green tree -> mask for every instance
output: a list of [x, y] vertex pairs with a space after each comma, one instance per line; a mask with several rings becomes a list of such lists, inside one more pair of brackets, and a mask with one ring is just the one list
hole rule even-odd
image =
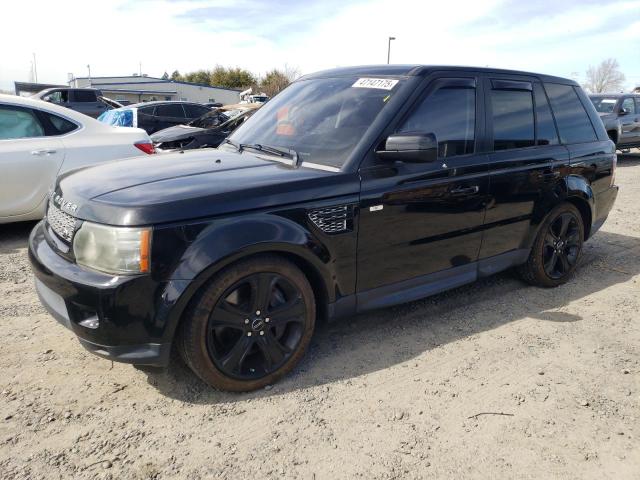
[[214, 86], [219, 86], [229, 88], [233, 88], [244, 89], [257, 83], [256, 77], [249, 71], [238, 67], [234, 68], [226, 68], [220, 65], [217, 65], [210, 73], [210, 84]]
[[169, 76], [167, 72], [165, 71], [161, 78], [164, 80], [168, 80], [169, 78]]
[[274, 69], [266, 73], [262, 79], [259, 86], [260, 90], [272, 97], [288, 86], [293, 81], [300, 76], [297, 69], [286, 66], [283, 70]]
[[183, 79], [183, 78], [179, 71], [178, 70], [174, 70], [170, 77], [171, 80], [180, 81]]

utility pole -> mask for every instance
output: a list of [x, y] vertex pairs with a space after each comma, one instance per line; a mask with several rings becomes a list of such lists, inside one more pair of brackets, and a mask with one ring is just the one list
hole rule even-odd
[[33, 55], [33, 67], [35, 83], [38, 83], [37, 74], [36, 56], [34, 52]]
[[387, 64], [391, 63], [390, 62], [390, 49], [391, 41], [396, 39], [396, 37], [394, 37], [390, 36], [389, 38], [388, 36], [388, 51]]
[[139, 76], [142, 77], [142, 73], [141, 60], [139, 63]]
[[91, 65], [87, 64], [88, 74], [88, 80], [89, 86], [90, 88], [92, 84], [91, 79], [91, 73], [90, 66]]

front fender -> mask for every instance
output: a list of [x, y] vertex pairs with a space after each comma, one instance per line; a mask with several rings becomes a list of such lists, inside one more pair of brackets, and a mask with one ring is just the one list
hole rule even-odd
[[165, 325], [164, 338], [170, 341], [184, 310], [197, 291], [220, 270], [243, 258], [262, 253], [277, 253], [293, 257], [313, 272], [304, 272], [320, 280], [323, 290], [323, 297], [330, 303], [335, 302], [336, 298], [353, 293], [355, 286], [355, 276], [345, 272], [353, 272], [355, 262], [356, 232], [335, 236], [330, 236], [311, 231], [300, 220], [269, 213], [258, 213], [240, 217], [220, 218], [205, 223], [184, 227], [187, 244], [171, 274], [164, 296], [170, 306], [164, 319], [157, 320]]

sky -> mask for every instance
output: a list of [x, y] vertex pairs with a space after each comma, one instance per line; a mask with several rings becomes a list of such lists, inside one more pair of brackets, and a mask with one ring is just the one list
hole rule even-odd
[[217, 65], [246, 68], [259, 75], [273, 68], [293, 67], [303, 74], [338, 66], [387, 63], [388, 36], [396, 37], [391, 46], [391, 63], [486, 66], [518, 69], [573, 78], [583, 82], [587, 68], [609, 57], [616, 58], [627, 78], [627, 88], [640, 85], [640, 0], [435, 0], [128, 0], [53, 0], [43, 1], [24, 0], [7, 2], [1, 8], [3, 20], [0, 32], [0, 89], [13, 90], [13, 81], [29, 81], [34, 53], [39, 82], [64, 84], [70, 74], [80, 77], [87, 76], [89, 64], [92, 77], [130, 75], [140, 70], [151, 77], [178, 70], [183, 73]]

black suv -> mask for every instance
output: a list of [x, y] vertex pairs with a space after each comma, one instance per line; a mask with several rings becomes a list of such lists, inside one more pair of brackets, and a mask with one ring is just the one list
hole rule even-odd
[[300, 78], [270, 101], [215, 150], [202, 150], [109, 163], [62, 176], [56, 182], [45, 219], [31, 232], [29, 250], [41, 301], [60, 322], [71, 328], [88, 350], [114, 361], [166, 366], [174, 344], [188, 365], [208, 384], [226, 390], [251, 390], [270, 384], [291, 370], [302, 357], [319, 318], [330, 319], [418, 299], [515, 266], [526, 281], [547, 288], [564, 283], [575, 270], [584, 242], [602, 226], [616, 198], [614, 147], [587, 96], [574, 81], [544, 75], [491, 69], [420, 66], [370, 66], [326, 71]]
[[640, 147], [640, 95], [628, 94], [595, 94], [590, 97], [602, 121], [609, 136], [618, 149], [627, 149], [635, 147]]

